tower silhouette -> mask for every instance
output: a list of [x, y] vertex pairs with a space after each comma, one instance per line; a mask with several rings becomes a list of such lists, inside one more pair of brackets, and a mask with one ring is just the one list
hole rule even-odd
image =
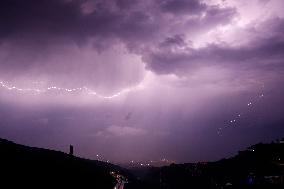
[[74, 151], [73, 145], [70, 145], [69, 150], [69, 155], [73, 156], [73, 151], [74, 153], [73, 149]]

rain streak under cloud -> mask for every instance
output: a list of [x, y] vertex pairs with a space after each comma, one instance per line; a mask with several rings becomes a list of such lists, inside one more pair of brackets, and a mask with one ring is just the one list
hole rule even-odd
[[280, 0], [142, 0], [1, 0], [0, 8], [0, 137], [23, 144], [65, 151], [70, 143], [74, 145], [76, 155], [94, 159], [99, 155], [114, 162], [128, 162], [132, 160], [156, 160], [165, 158], [179, 162], [214, 160], [235, 154], [239, 150], [261, 141], [270, 141], [283, 136], [284, 72], [284, 2]]

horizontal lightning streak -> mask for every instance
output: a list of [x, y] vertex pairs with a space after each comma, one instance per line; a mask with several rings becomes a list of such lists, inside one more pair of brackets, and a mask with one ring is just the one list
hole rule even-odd
[[112, 99], [120, 96], [127, 93], [138, 90], [143, 88], [143, 84], [142, 86], [143, 81], [139, 84], [133, 87], [127, 88], [124, 89], [118, 92], [111, 95], [104, 95], [100, 94], [93, 90], [84, 86], [85, 87], [74, 88], [72, 89], [68, 88], [64, 88], [55, 86], [51, 86], [44, 89], [32, 88], [21, 88], [7, 84], [7, 82], [1, 81], [0, 82], [0, 87], [1, 87], [7, 90], [12, 90], [20, 92], [32, 93], [41, 94], [46, 93], [53, 90], [54, 91], [58, 91], [67, 93], [84, 92], [89, 95], [92, 95], [102, 99]]

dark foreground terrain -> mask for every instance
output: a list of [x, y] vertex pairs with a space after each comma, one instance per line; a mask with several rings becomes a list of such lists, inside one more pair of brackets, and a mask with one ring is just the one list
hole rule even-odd
[[110, 164], [102, 162], [84, 159], [72, 156], [68, 154], [61, 152], [37, 148], [28, 147], [10, 142], [6, 140], [0, 139], [0, 188], [69, 188], [97, 188], [104, 189], [113, 188], [116, 183], [116, 179], [109, 173], [112, 171], [124, 171], [120, 167]]
[[[284, 141], [279, 141], [269, 144], [258, 144], [240, 152], [234, 157], [214, 162], [207, 162], [191, 164], [173, 164], [169, 166], [162, 167], [138, 168], [124, 169], [118, 166], [103, 162], [79, 158], [65, 153], [44, 149], [28, 147], [10, 142], [6, 140], [0, 139], [0, 188], [60, 188], [87, 188], [112, 189], [116, 186], [120, 186], [127, 189], [136, 189], [145, 188], [149, 189], [210, 188], [214, 189], [229, 188], [251, 188], [284, 189]], [[117, 181], [123, 181], [124, 185], [117, 185]], [[114, 177], [118, 175], [124, 179]]]

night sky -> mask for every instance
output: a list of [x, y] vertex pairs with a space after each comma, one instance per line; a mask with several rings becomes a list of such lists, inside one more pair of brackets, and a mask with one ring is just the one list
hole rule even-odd
[[122, 0], [0, 0], [0, 137], [22, 144], [68, 152], [69, 143], [73, 145], [75, 155], [95, 160], [97, 155], [113, 162], [124, 162], [146, 160], [158, 160], [164, 158], [178, 162], [212, 161], [231, 156], [250, 145], [260, 142], [268, 142], [284, 136], [284, 0]]

